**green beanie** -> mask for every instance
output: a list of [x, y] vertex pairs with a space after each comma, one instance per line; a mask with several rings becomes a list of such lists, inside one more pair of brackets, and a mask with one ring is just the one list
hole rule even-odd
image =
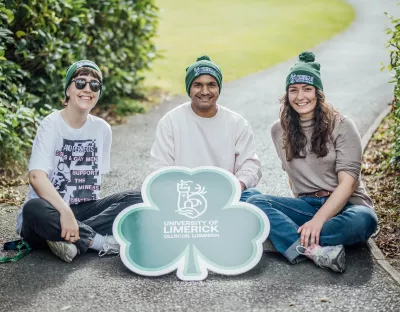
[[219, 67], [214, 63], [211, 60], [207, 55], [198, 58], [195, 63], [191, 64], [190, 66], [186, 68], [186, 72], [185, 81], [187, 94], [190, 96], [190, 89], [193, 82], [196, 78], [202, 75], [209, 75], [215, 78], [217, 82], [219, 88], [219, 92], [221, 92], [222, 86], [222, 73]]
[[[102, 82], [103, 77], [100, 68], [93, 62], [89, 60], [81, 60], [77, 62], [76, 62], [70, 66], [68, 68], [66, 72], [65, 82], [64, 91], [65, 97], [66, 95], [66, 91], [76, 71], [80, 68], [84, 67], [88, 67], [93, 69], [97, 71], [100, 77], [100, 82]], [[100, 89], [100, 95], [98, 96], [101, 96], [102, 89]]]
[[315, 55], [310, 51], [304, 51], [299, 56], [299, 60], [290, 70], [290, 72], [286, 79], [286, 91], [290, 85], [298, 83], [311, 85], [323, 91], [323, 85], [321, 80], [320, 69], [320, 64], [315, 62]]

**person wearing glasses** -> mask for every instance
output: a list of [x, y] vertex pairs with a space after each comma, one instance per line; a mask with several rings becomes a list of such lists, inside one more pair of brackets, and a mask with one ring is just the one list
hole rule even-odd
[[51, 113], [43, 119], [37, 131], [33, 144], [29, 167], [29, 192], [17, 218], [17, 231], [34, 249], [49, 246], [52, 252], [66, 262], [71, 262], [78, 253], [84, 253], [89, 249], [97, 250], [100, 256], [119, 253], [119, 246], [112, 234], [113, 221], [124, 208], [142, 201], [140, 190], [122, 192], [100, 199], [102, 176], [110, 171], [110, 153], [112, 138], [111, 128], [107, 122], [90, 114], [102, 93], [102, 74], [99, 67], [94, 62], [87, 60], [82, 60], [71, 65], [66, 72], [64, 92], [65, 98], [62, 102], [63, 109]]
[[261, 208], [268, 216], [271, 226], [269, 238], [276, 250], [284, 256], [290, 263], [294, 264], [308, 258], [314, 261], [316, 265], [338, 272], [345, 271], [345, 256], [344, 245], [353, 245], [360, 242], [365, 242], [377, 229], [377, 217], [373, 209], [373, 204], [364, 187], [360, 176], [362, 152], [360, 135], [353, 121], [339, 112], [326, 102], [320, 72], [320, 64], [315, 62], [315, 55], [309, 51], [299, 54], [299, 60], [291, 69], [286, 79], [286, 92], [281, 99], [280, 119], [273, 124], [271, 130], [272, 138], [283, 168], [288, 175], [289, 181], [294, 197], [284, 197], [265, 195], [255, 195], [249, 198], [248, 202]]

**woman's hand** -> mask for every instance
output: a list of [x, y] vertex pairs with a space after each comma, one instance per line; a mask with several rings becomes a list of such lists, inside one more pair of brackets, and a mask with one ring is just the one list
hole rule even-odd
[[49, 180], [47, 173], [41, 170], [33, 170], [29, 172], [29, 180], [30, 184], [38, 195], [41, 198], [47, 201], [60, 213], [61, 233], [61, 237], [67, 241], [73, 243], [80, 239], [79, 234], [79, 228], [77, 222], [73, 213], [71, 209], [68, 205], [61, 197]]
[[65, 211], [60, 214], [61, 231], [61, 237], [66, 241], [71, 243], [75, 243], [76, 241], [80, 239], [79, 234], [79, 228], [76, 220], [74, 215], [70, 209], [69, 211]]
[[315, 244], [319, 244], [320, 233], [324, 223], [339, 213], [343, 208], [354, 191], [357, 184], [357, 180], [347, 173], [341, 170], [338, 175], [339, 184], [331, 195], [310, 221], [307, 222], [298, 229], [298, 233], [301, 235], [300, 239], [301, 245], [307, 248], [310, 242], [311, 248]]
[[299, 228], [297, 233], [300, 234], [300, 244], [306, 248], [309, 246], [309, 241], [310, 243], [310, 247], [313, 248], [315, 244], [319, 245], [319, 243], [320, 233], [324, 223], [324, 221], [314, 217], [313, 219], [305, 223]]

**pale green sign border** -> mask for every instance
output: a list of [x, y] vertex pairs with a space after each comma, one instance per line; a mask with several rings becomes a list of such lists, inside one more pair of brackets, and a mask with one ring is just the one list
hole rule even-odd
[[[208, 275], [208, 270], [225, 275], [238, 275], [247, 272], [257, 265], [261, 259], [263, 252], [263, 242], [267, 239], [270, 229], [270, 223], [265, 213], [255, 206], [248, 203], [240, 202], [241, 192], [241, 187], [239, 181], [233, 174], [226, 170], [221, 168], [210, 166], [204, 166], [191, 169], [191, 168], [176, 166], [170, 166], [155, 171], [148, 176], [143, 183], [142, 188], [142, 193], [143, 203], [136, 204], [128, 207], [121, 211], [114, 221], [113, 226], [113, 235], [120, 245], [120, 256], [125, 266], [132, 271], [140, 275], [149, 276], [159, 276], [167, 274], [177, 270], [177, 277], [182, 280], [189, 281], [204, 280]], [[216, 264], [206, 259], [194, 244], [189, 244], [177, 258], [178, 259], [160, 268], [154, 269], [149, 269], [138, 265], [128, 257], [130, 244], [122, 235], [121, 226], [125, 218], [135, 210], [149, 209], [154, 210], [158, 210], [150, 198], [148, 193], [150, 189], [148, 186], [160, 175], [172, 172], [179, 172], [192, 175], [202, 172], [214, 172], [224, 175], [231, 183], [235, 191], [230, 200], [230, 206], [222, 209], [235, 209], [236, 206], [250, 210], [261, 219], [261, 225], [262, 229], [257, 237], [252, 240], [253, 247], [253, 255], [250, 260], [243, 265], [233, 268], [227, 268]], [[193, 256], [198, 259], [200, 275], [191, 275], [187, 273], [187, 264], [191, 245], [193, 249]]]

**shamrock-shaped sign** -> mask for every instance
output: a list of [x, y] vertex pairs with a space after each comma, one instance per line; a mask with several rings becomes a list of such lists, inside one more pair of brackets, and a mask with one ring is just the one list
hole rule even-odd
[[120, 254], [123, 262], [131, 271], [148, 276], [159, 276], [177, 270], [177, 277], [183, 280], [202, 280], [206, 278], [209, 270], [222, 274], [232, 275], [244, 273], [254, 267], [260, 261], [263, 251], [262, 244], [267, 238], [270, 227], [267, 216], [259, 209], [251, 204], [240, 202], [241, 189], [237, 178], [227, 171], [216, 167], [200, 167], [193, 169], [181, 167], [167, 167], [154, 172], [144, 180], [142, 188], [143, 203], [128, 207], [119, 214], [113, 225], [113, 233], [122, 248]]

